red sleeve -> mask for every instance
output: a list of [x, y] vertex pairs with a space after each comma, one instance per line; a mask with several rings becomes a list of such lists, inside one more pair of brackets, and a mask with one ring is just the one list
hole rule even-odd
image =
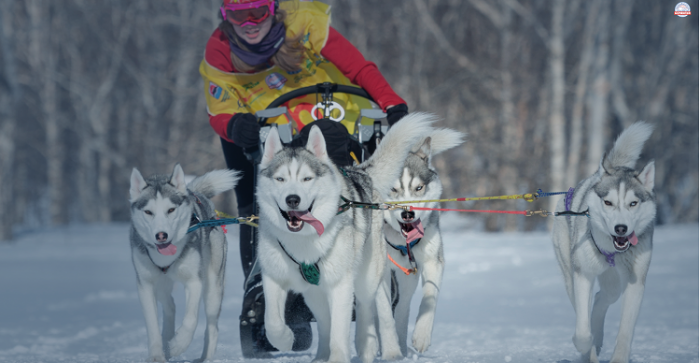
[[364, 57], [351, 43], [332, 27], [329, 27], [329, 34], [326, 44], [322, 50], [321, 55], [335, 65], [352, 83], [365, 89], [385, 112], [387, 106], [407, 103], [395, 93], [373, 62], [367, 61]]
[[[235, 72], [230, 56], [230, 47], [228, 43], [228, 40], [221, 30], [216, 29], [208, 40], [205, 51], [205, 60], [212, 66], [224, 72]], [[213, 115], [209, 114], [209, 121], [211, 126], [218, 135], [227, 141], [232, 142], [227, 135], [227, 129], [228, 123], [232, 116], [232, 114], [223, 114]]]

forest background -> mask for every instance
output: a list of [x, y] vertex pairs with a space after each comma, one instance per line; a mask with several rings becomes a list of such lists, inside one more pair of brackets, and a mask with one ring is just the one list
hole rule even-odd
[[[396, 92], [406, 99], [410, 110], [435, 112], [445, 120], [441, 125], [469, 133], [466, 144], [434, 158], [444, 184], [445, 198], [528, 193], [540, 188], [546, 191], [565, 191], [596, 170], [603, 154], [625, 127], [640, 119], [653, 124], [656, 128], [642, 155], [643, 162], [655, 159], [658, 224], [698, 222], [698, 98], [698, 1], [689, 1], [693, 15], [683, 18], [673, 15], [677, 1], [637, 0], [497, 0], [413, 0], [397, 1], [359, 0], [326, 2], [332, 5], [332, 25], [378, 66]], [[130, 170], [135, 166], [145, 174], [170, 173], [174, 164], [180, 162], [188, 175], [225, 167], [219, 139], [209, 126], [199, 66], [207, 39], [220, 21], [219, 1], [77, 0], [1, 0], [0, 5], [0, 241], [10, 241], [15, 234], [41, 226], [122, 221], [129, 219], [128, 191]], [[490, 231], [545, 230], [545, 219], [513, 216], [479, 215], [474, 217], [473, 228]], [[459, 204], [460, 207], [513, 210], [551, 208], [551, 201], [540, 201], [535, 205], [523, 201]], [[218, 199], [220, 210], [235, 212], [233, 192]]]

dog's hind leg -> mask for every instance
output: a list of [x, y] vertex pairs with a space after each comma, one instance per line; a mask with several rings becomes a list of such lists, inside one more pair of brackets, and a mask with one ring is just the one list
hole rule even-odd
[[[444, 269], [444, 259], [441, 247], [437, 256], [425, 259], [421, 275], [422, 279], [423, 295], [418, 314], [412, 340], [413, 347], [420, 353], [426, 352], [431, 343], [431, 338], [438, 296]], [[435, 238], [440, 238], [439, 233]], [[441, 243], [436, 245], [441, 246]]]
[[[161, 303], [163, 310], [162, 342], [169, 342], [174, 337], [175, 331], [175, 315], [176, 309], [174, 300], [172, 296], [174, 281], [166, 277], [164, 275], [159, 283], [159, 287], [156, 293], [157, 301]], [[164, 352], [166, 360], [170, 358], [170, 352], [167, 343], [164, 347]]]
[[185, 300], [186, 300], [184, 317], [182, 324], [173, 337], [169, 342], [170, 352], [173, 357], [180, 355], [185, 351], [191, 342], [195, 331], [198, 320], [199, 304], [202, 297], [202, 283], [198, 276], [191, 276], [189, 280], [184, 281], [185, 289]]
[[604, 330], [604, 320], [608, 309], [610, 305], [617, 301], [621, 292], [621, 287], [617, 271], [613, 268], [609, 268], [602, 274], [598, 278], [600, 289], [596, 294], [591, 315], [591, 328], [594, 340], [594, 345], [596, 349], [596, 354], [600, 353], [603, 344]]
[[377, 317], [381, 347], [382, 359], [386, 361], [398, 360], [404, 357], [398, 343], [398, 339], [396, 327], [391, 304], [392, 299], [391, 292], [391, 275], [392, 273], [390, 268], [386, 268], [385, 276], [380, 285], [377, 293], [376, 300]]

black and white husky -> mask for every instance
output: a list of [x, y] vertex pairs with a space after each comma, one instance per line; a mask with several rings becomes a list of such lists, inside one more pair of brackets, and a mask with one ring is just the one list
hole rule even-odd
[[[423, 296], [412, 339], [413, 347], [420, 353], [425, 352], [430, 345], [436, 307], [444, 266], [443, 246], [439, 226], [439, 211], [408, 211], [397, 209], [384, 212], [384, 230], [388, 253], [392, 259], [386, 258], [387, 268], [377, 299], [382, 355], [385, 360], [396, 359], [407, 355], [407, 335], [410, 304], [411, 298], [416, 289], [419, 278], [422, 278]], [[387, 201], [438, 200], [442, 194], [442, 184], [431, 162], [433, 156], [461, 144], [464, 134], [450, 129], [440, 129], [434, 131], [411, 152], [405, 161], [401, 176], [395, 180]], [[437, 207], [437, 202], [411, 204], [417, 207]], [[406, 271], [417, 267], [418, 273]], [[392, 304], [396, 306], [392, 316]], [[399, 348], [394, 344], [398, 340]]]
[[[582, 216], [558, 217], [555, 221], [552, 234], [555, 252], [564, 277], [567, 292], [576, 313], [576, 325], [573, 343], [582, 356], [583, 362], [598, 362], [598, 356], [603, 343], [604, 320], [608, 307], [623, 294], [621, 322], [611, 363], [628, 362], [630, 354], [633, 332], [640, 308], [652, 252], [652, 241], [656, 209], [654, 187], [655, 166], [652, 160], [640, 171], [636, 171], [635, 166], [645, 142], [652, 134], [652, 126], [639, 121], [623, 131], [608, 154], [604, 156], [596, 173], [579, 183], [574, 191], [558, 204], [557, 211], [570, 210], [576, 212], [589, 211], [590, 219]], [[592, 291], [596, 277], [600, 286], [591, 309]]]
[[[199, 303], [203, 296], [207, 321], [204, 347], [201, 360], [212, 359], [217, 344], [218, 332], [217, 324], [223, 296], [225, 263], [227, 247], [225, 237], [220, 227], [210, 227], [200, 228], [188, 233], [192, 221], [213, 219], [215, 215], [214, 205], [210, 200], [213, 196], [234, 187], [238, 179], [237, 173], [227, 170], [216, 170], [194, 179], [187, 185], [182, 167], [178, 163], [174, 168], [172, 175], [157, 175], [144, 179], [136, 168], [132, 170], [130, 191], [131, 213], [130, 239], [133, 263], [136, 273], [139, 295], [146, 323], [149, 346], [149, 360], [162, 362], [184, 352], [191, 342], [198, 321]], [[179, 330], [175, 331], [175, 305], [171, 293], [176, 280], [185, 286], [186, 298], [185, 316]], [[158, 328], [157, 301], [161, 304], [163, 311], [162, 338]]]
[[318, 323], [319, 343], [316, 360], [338, 362], [350, 362], [350, 331], [354, 299], [356, 315], [356, 330], [355, 343], [358, 355], [364, 363], [373, 362], [378, 350], [375, 322], [376, 315], [375, 296], [385, 268], [386, 246], [382, 238], [382, 224], [381, 211], [353, 208], [339, 214], [339, 207], [349, 201], [378, 204], [387, 195], [400, 174], [404, 161], [413, 145], [432, 130], [433, 116], [418, 113], [408, 115], [391, 128], [371, 158], [360, 165], [341, 169], [332, 162], [327, 153], [324, 137], [317, 127], [312, 128], [305, 147], [284, 148], [275, 129], [267, 136], [260, 168], [256, 194], [260, 212], [258, 257], [261, 267], [265, 306], [264, 320], [266, 335], [271, 344], [282, 351], [291, 350], [295, 337], [285, 322], [285, 301], [289, 290], [301, 293]]

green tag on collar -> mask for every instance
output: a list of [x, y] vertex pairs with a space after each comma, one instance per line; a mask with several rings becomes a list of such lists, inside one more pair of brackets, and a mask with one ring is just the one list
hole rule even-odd
[[320, 271], [318, 268], [317, 264], [308, 265], [310, 264], [301, 263], [299, 265], [301, 274], [305, 281], [311, 284], [315, 285], [319, 285], [320, 275]]

